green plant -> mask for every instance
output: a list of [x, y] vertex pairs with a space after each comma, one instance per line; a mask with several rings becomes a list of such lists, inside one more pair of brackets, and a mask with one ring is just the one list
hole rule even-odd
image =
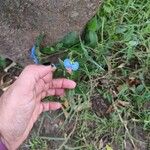
[[42, 150], [40, 149], [45, 150], [47, 149], [47, 143], [39, 137], [32, 137], [29, 141], [29, 148], [32, 150]]
[[[68, 35], [61, 41], [52, 46], [48, 46], [40, 50], [45, 55], [62, 52], [64, 49], [65, 53], [60, 59], [69, 58], [76, 60], [80, 63], [80, 69], [71, 76], [63, 72], [63, 70], [58, 67], [58, 71], [56, 75], [58, 77], [62, 75], [75, 80], [77, 83], [77, 88], [67, 94], [66, 98], [69, 104], [68, 108], [66, 108], [67, 115], [65, 121], [64, 126], [71, 121], [76, 121], [75, 125], [71, 133], [63, 140], [65, 141], [61, 147], [71, 149], [95, 149], [106, 148], [108, 144], [115, 149], [126, 149], [126, 143], [130, 142], [133, 149], [137, 147], [137, 143], [142, 140], [143, 145], [146, 145], [146, 141], [139, 133], [144, 133], [145, 138], [150, 135], [146, 134], [150, 131], [150, 120], [149, 116], [150, 112], [149, 108], [150, 90], [150, 41], [149, 35], [150, 31], [150, 8], [149, 10], [150, 1], [146, 0], [140, 1], [142, 0], [115, 0], [117, 1], [110, 0], [106, 0], [94, 18], [88, 23], [84, 33], [81, 37], [77, 37], [75, 33], [71, 33]], [[102, 100], [105, 102], [109, 102], [110, 107], [108, 116], [102, 116], [100, 117], [97, 115], [102, 109], [97, 109], [95, 114], [95, 109], [91, 106], [92, 100], [96, 97], [95, 101], [101, 102]], [[72, 147], [68, 145], [68, 140], [73, 143]], [[121, 104], [116, 103], [121, 101]], [[138, 139], [139, 135], [141, 139]]]

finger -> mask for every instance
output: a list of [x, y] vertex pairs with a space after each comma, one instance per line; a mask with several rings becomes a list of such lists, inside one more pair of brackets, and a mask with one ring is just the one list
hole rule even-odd
[[51, 110], [56, 110], [62, 108], [62, 105], [58, 102], [42, 102], [41, 104], [43, 108], [43, 112]]
[[63, 89], [49, 89], [47, 92], [47, 96], [64, 96], [65, 92], [65, 90]]
[[61, 97], [65, 95], [65, 90], [63, 89], [50, 89], [46, 91], [44, 91], [39, 95], [37, 97], [37, 101], [41, 101], [43, 99], [48, 96], [61, 96]]
[[76, 87], [76, 83], [74, 81], [70, 80], [63, 78], [65, 79], [61, 78], [63, 79], [53, 79], [51, 83], [50, 84], [50, 90], [51, 88], [55, 88], [60, 89], [58, 88], [63, 89], [63, 88], [66, 89], [74, 89]]

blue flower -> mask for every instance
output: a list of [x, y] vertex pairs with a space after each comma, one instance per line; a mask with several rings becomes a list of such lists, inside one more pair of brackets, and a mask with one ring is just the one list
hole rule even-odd
[[34, 45], [31, 50], [31, 57], [33, 60], [35, 64], [39, 64], [39, 62], [38, 58], [36, 54], [36, 46]]
[[70, 69], [74, 71], [77, 71], [79, 68], [79, 64], [76, 60], [76, 62], [73, 62], [69, 59], [65, 59], [64, 62], [64, 66], [66, 69]]

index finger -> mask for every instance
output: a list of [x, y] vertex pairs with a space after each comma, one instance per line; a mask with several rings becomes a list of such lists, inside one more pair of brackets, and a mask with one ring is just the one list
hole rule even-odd
[[50, 88], [64, 89], [74, 89], [76, 87], [76, 83], [73, 81], [68, 79], [62, 78], [58, 79], [53, 79], [50, 84]]

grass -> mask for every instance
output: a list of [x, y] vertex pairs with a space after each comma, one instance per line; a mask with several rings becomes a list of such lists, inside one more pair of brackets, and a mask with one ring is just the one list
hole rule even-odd
[[[72, 119], [76, 120], [74, 127], [59, 149], [86, 149], [90, 150], [101, 149], [106, 149], [108, 150], [112, 148], [117, 150], [126, 149], [130, 146], [134, 149], [138, 148], [142, 149], [141, 145], [148, 149], [148, 139], [150, 128], [150, 111], [148, 105], [150, 102], [150, 72], [149, 74], [150, 66], [150, 8], [149, 10], [150, 2], [147, 0], [126, 0], [105, 0], [102, 6], [95, 17], [89, 23], [85, 31], [85, 34], [80, 41], [81, 42], [67, 48], [67, 53], [70, 58], [77, 59], [80, 63], [80, 70], [71, 78], [75, 79], [78, 84], [76, 91], [71, 91], [67, 97], [68, 102], [70, 105], [67, 119], [65, 123], [69, 123]], [[91, 101], [92, 97], [95, 97], [95, 94], [99, 94], [99, 101], [101, 98], [108, 101], [114, 110], [111, 110], [108, 117], [102, 116], [103, 117], [98, 117], [91, 106]], [[120, 100], [124, 106], [118, 107], [116, 103]], [[139, 137], [140, 132], [144, 132], [144, 136]], [[67, 145], [68, 141], [71, 141], [72, 145]], [[100, 108], [96, 110], [100, 112]]]
[[[67, 113], [67, 117], [64, 124], [64, 127], [73, 120], [74, 122], [74, 126], [68, 135], [64, 136], [63, 142], [59, 149], [78, 150], [84, 149], [89, 150], [103, 149], [110, 150], [112, 148], [115, 150], [123, 150], [128, 148], [126, 147], [132, 147], [132, 149], [141, 148], [139, 144], [144, 146], [148, 149], [149, 147], [148, 142], [150, 127], [150, 71], [150, 8], [150, 1], [146, 0], [105, 0], [94, 18], [87, 26], [84, 37], [73, 46], [70, 42], [70, 47], [67, 47], [66, 51], [68, 56], [76, 60], [80, 63], [80, 70], [70, 77], [76, 81], [78, 85], [74, 91], [69, 92], [66, 98], [69, 104]], [[95, 101], [101, 101], [101, 99], [109, 103], [111, 108], [107, 116], [103, 115], [101, 117], [96, 114], [100, 112], [100, 108], [95, 110], [94, 109], [91, 104], [92, 99], [98, 95], [100, 96]], [[47, 137], [42, 137], [38, 136], [38, 138], [33, 136], [28, 145], [31, 149], [36, 149], [42, 142], [44, 146], [39, 148], [45, 150], [46, 142], [51, 141], [57, 141], [57, 138]], [[46, 47], [45, 52], [52, 53], [55, 47]], [[63, 48], [60, 43], [56, 48]], [[121, 100], [121, 107], [116, 103]], [[139, 135], [142, 131], [144, 135]]]

